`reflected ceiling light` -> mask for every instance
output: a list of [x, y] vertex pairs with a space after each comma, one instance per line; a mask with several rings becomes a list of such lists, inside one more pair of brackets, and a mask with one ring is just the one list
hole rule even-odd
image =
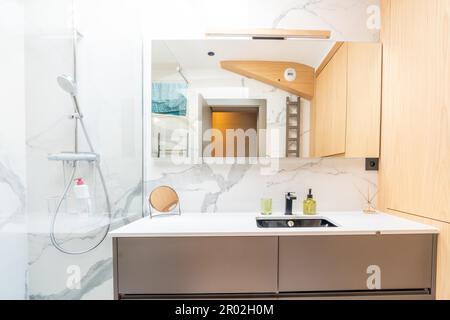
[[284, 72], [284, 79], [289, 82], [291, 82], [295, 81], [297, 77], [297, 73], [295, 69], [293, 68], [286, 68]]

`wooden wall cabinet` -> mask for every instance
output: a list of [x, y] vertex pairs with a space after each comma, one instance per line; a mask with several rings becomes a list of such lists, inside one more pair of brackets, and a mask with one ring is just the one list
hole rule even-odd
[[368, 158], [378, 158], [380, 153], [381, 100], [382, 52], [382, 46], [378, 43], [348, 43], [347, 104], [346, 151], [346, 157], [355, 158], [361, 157]]
[[380, 147], [381, 87], [381, 72], [382, 48], [380, 43], [343, 43], [316, 77], [316, 87], [311, 119], [312, 125], [312, 154], [316, 157], [344, 156], [351, 158], [378, 158]]
[[312, 118], [314, 122], [313, 126], [314, 134], [313, 152], [316, 157], [326, 157], [345, 153], [347, 94], [347, 46], [345, 43], [336, 53], [333, 58], [322, 71], [316, 79], [316, 90], [313, 105], [313, 114]]

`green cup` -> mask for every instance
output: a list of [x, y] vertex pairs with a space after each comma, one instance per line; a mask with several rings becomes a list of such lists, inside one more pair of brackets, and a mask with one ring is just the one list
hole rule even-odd
[[272, 213], [272, 199], [271, 199], [265, 198], [267, 199], [261, 199], [261, 214], [264, 215], [271, 215]]

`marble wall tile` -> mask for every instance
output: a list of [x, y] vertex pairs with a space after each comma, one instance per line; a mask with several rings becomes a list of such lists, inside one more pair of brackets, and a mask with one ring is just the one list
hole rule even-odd
[[377, 192], [377, 173], [364, 171], [364, 159], [322, 159], [288, 160], [280, 160], [279, 168], [273, 174], [267, 175], [262, 173], [260, 165], [199, 165], [175, 167], [169, 163], [160, 162], [152, 168], [151, 178], [145, 183], [149, 192], [154, 188], [161, 185], [168, 185], [174, 187], [180, 196], [182, 211], [186, 213], [199, 212], [207, 213], [224, 212], [251, 212], [258, 213], [260, 209], [260, 199], [268, 197], [273, 199], [273, 207], [274, 213], [284, 213], [284, 193], [289, 192], [297, 192], [300, 201], [296, 205], [296, 212], [301, 212], [301, 201], [305, 199], [309, 188], [312, 188], [317, 202], [319, 211], [355, 211], [362, 210], [366, 203], [364, 195], [369, 189], [372, 195]]
[[[87, 293], [91, 293], [93, 299], [112, 299], [112, 285], [111, 281], [112, 277], [111, 239], [107, 239], [93, 252], [79, 256], [71, 256], [61, 253], [54, 248], [49, 241], [47, 234], [30, 234], [30, 240], [34, 241], [30, 249], [31, 252], [28, 269], [29, 285], [30, 289], [29, 298], [37, 300], [50, 299], [61, 299], [66, 300], [77, 299], [82, 299]], [[64, 247], [81, 249], [80, 248], [87, 247], [92, 243], [91, 239], [80, 240], [79, 234], [78, 237], [74, 237], [72, 241], [64, 241]], [[108, 286], [108, 290], [104, 291], [100, 294], [92, 295], [98, 287], [105, 285], [105, 282]]]

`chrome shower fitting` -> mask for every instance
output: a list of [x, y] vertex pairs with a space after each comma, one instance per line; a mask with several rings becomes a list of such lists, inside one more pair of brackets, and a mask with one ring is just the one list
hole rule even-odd
[[[80, 110], [77, 99], [77, 87], [75, 82], [70, 76], [62, 75], [57, 78], [57, 81], [61, 88], [72, 96], [74, 105], [75, 111], [69, 118], [75, 120], [75, 152], [69, 152], [54, 154], [48, 156], [48, 160], [71, 162], [73, 165], [72, 171], [68, 180], [67, 181], [62, 194], [59, 199], [51, 222], [50, 237], [52, 243], [55, 247], [57, 249], [65, 254], [76, 255], [87, 253], [98, 247], [105, 239], [111, 227], [112, 215], [112, 210], [106, 183], [100, 166], [99, 155], [96, 153], [83, 120], [83, 116]], [[100, 240], [90, 248], [82, 251], [69, 251], [63, 248], [57, 241], [55, 235], [55, 224], [62, 205], [72, 185], [77, 169], [78, 161], [86, 161], [94, 163], [101, 181], [104, 193], [109, 221], [107, 226]], [[78, 140], [77, 133], [78, 123], [80, 124], [85, 138], [91, 152], [78, 152]]]

